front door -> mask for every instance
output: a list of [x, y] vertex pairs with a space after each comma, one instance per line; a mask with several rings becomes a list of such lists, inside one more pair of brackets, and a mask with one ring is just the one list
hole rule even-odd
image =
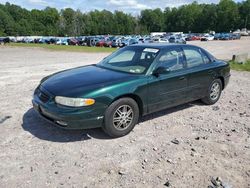
[[187, 80], [184, 61], [183, 52], [181, 48], [175, 47], [166, 50], [162, 52], [156, 60], [157, 63], [155, 69], [156, 70], [163, 67], [165, 71], [162, 71], [162, 73], [157, 75], [150, 75], [149, 79], [148, 88], [148, 113], [154, 112], [169, 107], [184, 103], [186, 100], [187, 84]]

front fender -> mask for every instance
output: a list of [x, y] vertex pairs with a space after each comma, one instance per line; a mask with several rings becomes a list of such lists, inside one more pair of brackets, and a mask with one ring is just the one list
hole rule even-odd
[[93, 98], [99, 103], [101, 103], [107, 106], [108, 106], [116, 99], [121, 97], [119, 96], [131, 95], [135, 95], [139, 97], [144, 105], [147, 104], [147, 89], [148, 77], [144, 75], [145, 76], [140, 77], [136, 79], [108, 86], [101, 88], [89, 93], [83, 97], [89, 98]]

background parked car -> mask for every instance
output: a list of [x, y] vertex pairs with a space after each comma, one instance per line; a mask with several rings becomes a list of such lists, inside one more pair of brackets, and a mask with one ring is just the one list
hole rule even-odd
[[10, 42], [10, 38], [8, 37], [1, 37], [0, 40], [0, 45], [2, 45]]
[[232, 34], [228, 33], [223, 33], [220, 38], [220, 40], [232, 40], [233, 39]]
[[109, 38], [111, 37], [100, 37], [98, 43], [97, 41], [96, 46], [101, 47], [111, 47], [112, 42], [111, 38], [113, 37]]
[[22, 42], [25, 43], [33, 43], [34, 40], [32, 38], [26, 37], [24, 38], [23, 38]]
[[112, 39], [111, 38], [107, 38], [109, 39], [105, 40], [103, 46], [106, 47], [112, 47]]
[[[158, 34], [160, 35], [111, 35], [113, 36], [107, 35], [83, 36], [73, 37], [68, 37], [46, 36], [29, 36], [7, 37], [11, 39], [10, 42], [23, 43], [47, 44], [66, 45], [70, 45], [87, 46], [91, 47], [95, 46], [104, 47], [122, 47], [131, 45], [135, 44], [158, 43], [164, 43], [168, 42], [173, 43], [179, 43], [186, 44], [186, 41], [201, 40], [201, 41], [220, 40], [235, 40], [241, 38], [241, 32], [237, 30], [232, 33], [218, 33], [212, 32], [203, 34], [199, 33], [195, 33], [187, 34], [181, 32]], [[3, 38], [8, 38], [6, 37], [0, 37], [3, 44]]]
[[214, 36], [209, 34], [205, 34], [202, 38], [201, 36], [201, 41], [210, 41], [214, 40]]
[[220, 40], [221, 36], [221, 33], [216, 33], [214, 36], [214, 40]]
[[80, 37], [77, 37], [76, 40], [78, 41], [78, 45], [81, 46], [86, 46], [85, 38], [87, 37], [82, 37], [84, 36]]
[[186, 44], [186, 43], [185, 39], [176, 37], [177, 36], [172, 36], [168, 39], [169, 43], [175, 43]]
[[70, 38], [69, 40], [68, 38], [68, 44], [71, 45], [79, 45], [79, 44], [78, 40], [74, 38]]
[[114, 38], [111, 44], [112, 47], [121, 47], [121, 38]]
[[168, 43], [169, 41], [167, 39], [163, 38], [154, 38], [153, 41], [153, 43]]
[[130, 39], [125, 39], [121, 40], [120, 47], [129, 46], [134, 44], [138, 44], [138, 41], [136, 39], [132, 38]]
[[68, 43], [68, 39], [66, 38], [59, 38], [58, 40], [57, 38], [56, 44], [59, 45], [70, 45]]
[[91, 36], [86, 38], [86, 42], [87, 46], [91, 47], [96, 46], [96, 43], [100, 40], [95, 37]]
[[188, 41], [201, 40], [201, 36], [199, 35], [194, 34], [190, 34], [186, 36], [185, 40]]
[[234, 33], [236, 34], [232, 34], [233, 41], [234, 40], [241, 39], [241, 37], [240, 33]]

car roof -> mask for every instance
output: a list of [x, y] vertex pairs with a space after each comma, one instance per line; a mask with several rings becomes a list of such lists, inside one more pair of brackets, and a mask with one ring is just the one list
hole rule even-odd
[[200, 48], [198, 47], [193, 45], [185, 44], [168, 43], [150, 43], [148, 44], [136, 44], [131, 46], [131, 47], [134, 46], [140, 47], [151, 48], [165, 49], [171, 47], [193, 47]]

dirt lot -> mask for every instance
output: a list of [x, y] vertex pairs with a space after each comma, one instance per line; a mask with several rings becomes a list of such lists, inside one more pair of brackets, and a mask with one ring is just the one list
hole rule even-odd
[[[205, 106], [198, 102], [183, 105], [163, 111], [144, 117], [131, 134], [119, 139], [110, 139], [99, 129], [80, 131], [67, 131], [56, 128], [39, 117], [32, 108], [31, 101], [33, 92], [42, 77], [64, 69], [97, 62], [108, 54], [95, 54], [59, 52], [51, 52], [39, 49], [0, 47], [0, 141], [0, 183], [1, 187], [116, 187], [189, 187], [200, 188], [212, 185], [211, 178], [219, 177], [225, 187], [246, 188], [250, 186], [250, 73], [232, 71], [232, 77], [229, 85], [223, 93], [219, 102], [212, 106]], [[250, 39], [243, 39], [242, 41], [192, 42], [208, 49], [219, 58], [230, 59], [232, 54], [243, 52], [250, 52]]]

